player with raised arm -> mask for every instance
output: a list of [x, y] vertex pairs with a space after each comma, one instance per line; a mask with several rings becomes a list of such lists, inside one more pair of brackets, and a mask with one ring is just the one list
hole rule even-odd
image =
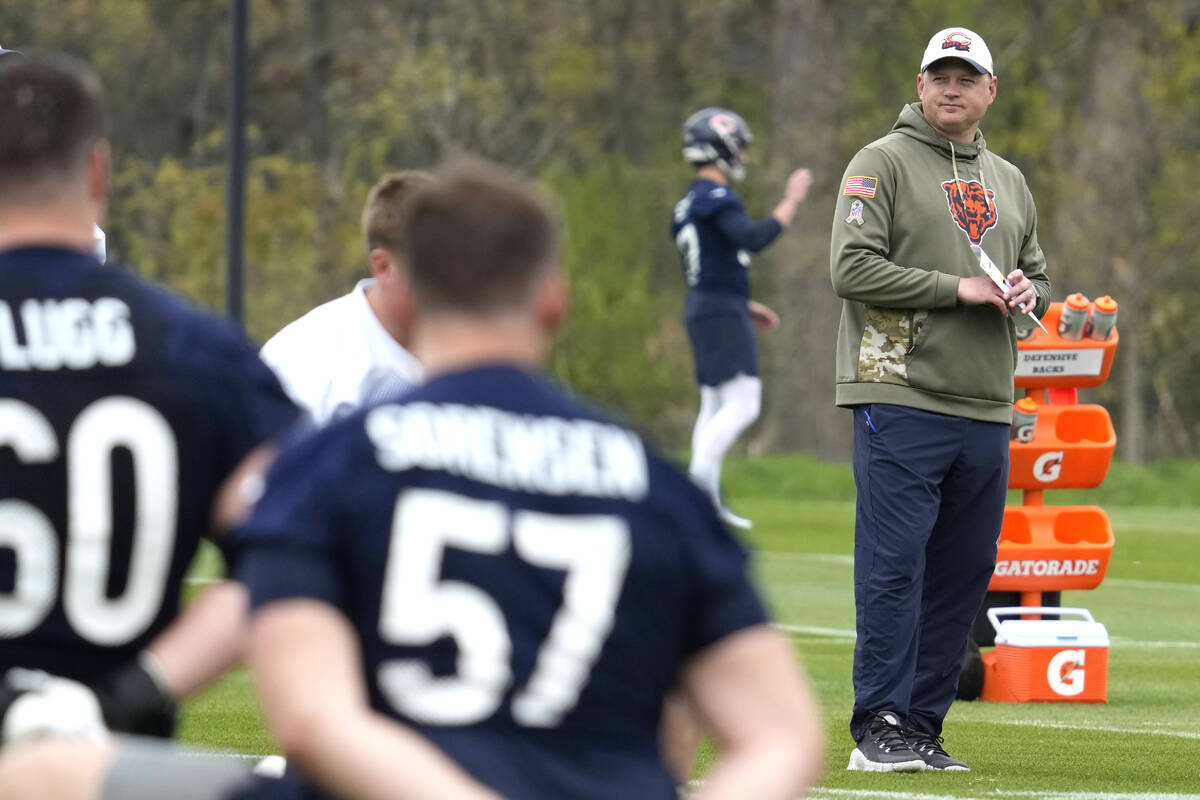
[[94, 226], [105, 205], [109, 166], [101, 85], [90, 68], [65, 56], [35, 55], [0, 62], [0, 300], [0, 552], [0, 700], [0, 728], [7, 744], [48, 733], [101, 734], [100, 716], [112, 730], [167, 736], [174, 730], [175, 704], [240, 657], [246, 594], [231, 582], [214, 586], [180, 618], [180, 588], [201, 536], [209, 530], [219, 489], [236, 467], [293, 423], [298, 412], [240, 332], [120, 270], [103, 268], [94, 250]]
[[745, 151], [753, 137], [744, 119], [726, 108], [712, 107], [695, 112], [683, 125], [683, 158], [696, 167], [696, 177], [674, 209], [671, 232], [680, 256], [688, 289], [684, 318], [693, 353], [696, 379], [701, 389], [700, 407], [692, 437], [690, 476], [713, 498], [725, 523], [741, 529], [751, 528], [751, 521], [732, 512], [721, 500], [720, 481], [723, 458], [738, 436], [757, 419], [761, 406], [762, 384], [759, 376], [755, 330], [770, 331], [779, 325], [779, 318], [769, 307], [750, 299], [749, 254], [767, 248], [792, 221], [799, 205], [804, 202], [813, 177], [808, 169], [796, 169], [788, 178], [785, 194], [768, 219], [756, 223], [750, 219], [731, 184], [744, 178]]

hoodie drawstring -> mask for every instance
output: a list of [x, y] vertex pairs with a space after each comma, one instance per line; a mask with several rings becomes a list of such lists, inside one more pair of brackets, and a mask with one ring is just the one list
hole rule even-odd
[[[966, 205], [961, 188], [954, 145], [953, 140], [948, 140], [950, 146], [951, 154], [952, 168], [956, 191], [960, 202], [961, 207], [965, 210]], [[985, 177], [983, 168], [984, 154], [986, 151], [986, 146], [981, 146], [978, 158], [979, 166], [979, 175], [983, 193], [985, 208], [988, 204], [988, 197]]]

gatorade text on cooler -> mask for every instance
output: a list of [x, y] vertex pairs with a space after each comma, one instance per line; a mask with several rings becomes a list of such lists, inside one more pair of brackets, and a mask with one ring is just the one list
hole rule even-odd
[[1103, 341], [1109, 339], [1116, 325], [1118, 308], [1117, 302], [1110, 297], [1106, 295], [1097, 299], [1093, 306], [1087, 334], [1089, 338]]
[[1013, 419], [1010, 431], [1010, 440], [1025, 443], [1032, 441], [1037, 419], [1038, 405], [1032, 398], [1026, 397], [1017, 401], [1013, 407]]
[[1064, 339], [1075, 340], [1081, 340], [1086, 332], [1091, 302], [1081, 293], [1074, 293], [1067, 297], [1066, 301], [1062, 306], [1061, 313], [1057, 329], [1059, 336]]

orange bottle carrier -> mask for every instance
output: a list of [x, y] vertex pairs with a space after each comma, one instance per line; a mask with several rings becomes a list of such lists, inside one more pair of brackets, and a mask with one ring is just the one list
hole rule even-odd
[[[1078, 389], [1099, 386], [1108, 378], [1120, 338], [1115, 324], [1117, 303], [1106, 295], [1093, 303], [1077, 292], [1064, 303], [1053, 303], [1042, 319], [1049, 333], [1036, 329], [1019, 339], [1014, 385], [1026, 393], [1015, 405], [1008, 488], [1023, 491], [1023, 503], [1005, 509], [991, 591], [1020, 592], [1021, 606], [989, 610], [988, 615], [997, 629], [996, 650], [984, 653], [983, 699], [1004, 702], [1052, 701], [1105, 702], [1107, 635], [1086, 609], [1043, 608], [1041, 592], [1095, 589], [1103, 580], [1115, 541], [1105, 510], [1087, 505], [1043, 506], [1043, 490], [1093, 488], [1103, 483], [1115, 449], [1116, 436], [1108, 411], [1100, 405], [1078, 403]], [[1084, 668], [1088, 687], [1074, 695], [1070, 676]], [[1068, 614], [1085, 617], [1084, 621], [1039, 620], [1039, 614]], [[992, 612], [1022, 615], [1023, 619], [1000, 622]], [[1082, 653], [1078, 663], [1058, 654], [1070, 651]], [[1083, 636], [1088, 645], [1071, 646], [1070, 636]], [[1067, 671], [1053, 679], [1052, 664]]]

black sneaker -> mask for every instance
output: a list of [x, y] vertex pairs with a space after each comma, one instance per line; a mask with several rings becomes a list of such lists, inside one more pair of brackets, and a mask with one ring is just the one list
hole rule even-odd
[[912, 749], [901, 730], [898, 719], [894, 714], [886, 712], [881, 714], [875, 713], [866, 733], [852, 752], [847, 770], [852, 771], [897, 772], [907, 772], [920, 771], [926, 769], [926, 760]]
[[970, 771], [969, 766], [964, 762], [949, 755], [942, 746], [943, 738], [918, 730], [906, 730], [905, 735], [912, 750], [916, 752], [924, 761], [927, 768], [936, 770], [957, 771]]

